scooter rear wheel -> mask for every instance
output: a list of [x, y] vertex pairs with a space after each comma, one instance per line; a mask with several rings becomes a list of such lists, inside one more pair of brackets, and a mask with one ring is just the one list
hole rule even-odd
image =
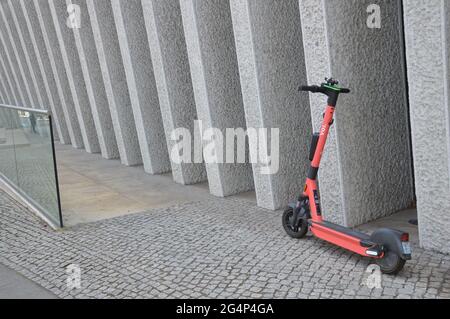
[[289, 207], [284, 212], [282, 217], [282, 221], [283, 227], [286, 232], [290, 237], [298, 239], [305, 237], [308, 231], [308, 224], [306, 220], [302, 219], [300, 222], [298, 227], [294, 227], [293, 224], [294, 211], [293, 208]]
[[383, 258], [375, 260], [377, 264], [380, 268], [382, 273], [389, 275], [395, 275], [399, 273], [403, 268], [406, 262], [403, 258], [402, 258], [396, 253], [391, 251], [387, 251], [383, 257]]

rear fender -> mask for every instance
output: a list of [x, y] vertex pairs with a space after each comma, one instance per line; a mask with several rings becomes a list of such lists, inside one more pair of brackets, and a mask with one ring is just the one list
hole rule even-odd
[[384, 228], [375, 231], [371, 236], [371, 241], [377, 244], [382, 245], [388, 250], [397, 253], [402, 259], [407, 260], [411, 260], [411, 254], [405, 254], [404, 252], [401, 238], [404, 232], [392, 229]]

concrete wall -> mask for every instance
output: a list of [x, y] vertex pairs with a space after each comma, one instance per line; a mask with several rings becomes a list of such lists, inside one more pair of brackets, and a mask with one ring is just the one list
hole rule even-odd
[[[180, 1], [195, 97], [198, 119], [202, 121], [203, 135], [207, 129], [219, 129], [223, 137], [226, 137], [226, 128], [246, 128], [244, 109], [241, 91], [230, 6], [227, 1], [217, 0], [205, 0], [201, 1], [189, 0]], [[223, 140], [224, 148], [215, 150], [215, 155], [223, 154], [217, 163], [206, 163], [209, 185], [211, 194], [222, 197], [248, 191], [254, 188], [251, 164], [226, 164], [226, 140]], [[205, 145], [211, 144], [211, 140], [206, 140]], [[238, 159], [235, 152], [234, 160]], [[218, 139], [215, 135], [212, 139]]]
[[48, 54], [57, 90], [61, 107], [63, 111], [71, 143], [74, 148], [82, 148], [84, 147], [82, 135], [76, 111], [72, 93], [70, 86], [66, 68], [64, 66], [64, 61], [61, 53], [57, 35], [53, 21], [49, 4], [49, 2], [45, 0], [33, 0], [34, 5], [45, 45], [45, 49]]
[[100, 147], [94, 122], [85, 82], [73, 32], [66, 24], [67, 20], [66, 15], [67, 5], [65, 0], [50, 0], [48, 1], [60, 51], [70, 90], [73, 100], [73, 104], [79, 125], [85, 150], [90, 153], [100, 153]]
[[45, 109], [51, 110], [60, 144], [70, 144], [71, 140], [67, 125], [63, 108], [60, 98], [57, 84], [54, 75], [50, 55], [47, 51], [46, 44], [40, 25], [40, 21], [32, 1], [21, 0], [13, 2], [14, 10], [19, 18], [20, 23], [24, 28], [26, 27], [29, 38], [25, 39], [26, 43], [31, 42], [35, 53], [36, 61], [31, 61], [38, 64], [42, 76], [42, 80], [48, 97], [49, 104], [41, 106]]
[[142, 159], [129, 93], [129, 89], [126, 82], [126, 76], [122, 58], [118, 41], [117, 31], [114, 20], [111, 2], [106, 0], [87, 1], [88, 12], [94, 35], [95, 43], [99, 59], [112, 119], [121, 161], [125, 165], [130, 166], [142, 164]]
[[408, 69], [413, 144], [419, 224], [420, 241], [424, 247], [450, 253], [450, 136], [449, 71], [450, 27], [449, 22], [450, 12], [448, 2], [439, 0], [426, 1], [414, 0], [405, 0], [404, 5], [407, 61]]
[[[332, 139], [327, 150], [328, 154], [325, 163], [334, 161], [335, 165], [324, 165], [320, 177], [320, 184], [323, 189], [332, 191], [322, 193], [325, 214], [333, 219], [350, 226], [356, 225], [391, 214], [411, 205], [414, 199], [414, 193], [408, 122], [408, 108], [407, 104], [402, 35], [401, 28], [401, 1], [389, 1], [381, 2], [381, 18], [382, 24], [380, 29], [372, 29], [367, 26], [367, 7], [373, 2], [348, 0], [340, 1], [323, 1], [321, 6], [315, 6], [309, 1], [301, 1], [302, 16], [305, 20], [304, 30], [306, 51], [311, 52], [307, 55], [308, 73], [308, 77], [313, 81], [317, 81], [324, 70], [329, 70], [332, 76], [342, 81], [342, 85], [352, 88], [352, 94], [342, 97], [338, 104], [336, 118], [337, 139]], [[320, 120], [320, 115], [315, 112], [320, 102], [315, 100], [313, 106], [313, 116], [316, 123]], [[319, 62], [312, 51], [324, 52], [325, 56]], [[338, 203], [331, 198], [341, 198], [342, 202]], [[319, 42], [315, 40], [318, 33]], [[314, 25], [319, 26], [315, 31]]]
[[120, 49], [123, 60], [137, 132], [145, 171], [152, 174], [162, 174], [170, 171], [170, 164], [163, 124], [151, 59], [150, 52], [143, 14], [142, 5], [140, 0], [121, 1], [117, 0], [113, 0], [112, 5], [115, 22], [117, 27]]
[[[145, 172], [157, 174], [171, 170], [175, 183], [192, 184], [208, 181], [211, 193], [218, 196], [227, 196], [255, 188], [258, 205], [270, 209], [283, 207], [301, 193], [308, 165], [308, 150], [311, 132], [319, 129], [326, 98], [299, 93], [296, 88], [302, 84], [318, 84], [331, 75], [352, 89], [352, 94], [341, 97], [319, 176], [323, 209], [327, 219], [352, 226], [388, 215], [412, 205], [416, 190], [421, 242], [426, 248], [449, 252], [450, 206], [450, 123], [449, 2], [442, 0], [402, 0], [389, 0], [113, 0], [0, 0], [0, 102], [48, 109], [52, 112], [60, 141], [91, 152], [99, 152], [107, 159], [119, 158], [126, 165], [144, 165]], [[192, 159], [201, 159], [199, 163], [178, 163], [168, 155], [179, 150], [172, 134], [177, 128], [186, 128], [193, 137], [200, 133], [193, 123], [199, 118], [204, 128], [278, 128], [280, 132], [280, 171], [270, 175], [261, 174], [262, 165], [206, 164], [201, 163], [202, 144], [192, 144]], [[370, 4], [380, 5], [381, 28], [369, 28], [366, 23]], [[65, 22], [77, 12], [67, 12], [70, 3], [80, 6], [81, 28], [69, 28]]]
[[[185, 39], [181, 15], [180, 4], [178, 0], [157, 1], [149, 0], [142, 0], [144, 15], [155, 77], [169, 154], [177, 147], [176, 142], [171, 137], [175, 129], [184, 128], [188, 130], [193, 138], [195, 134], [194, 122], [197, 118], [195, 103]], [[187, 185], [207, 181], [205, 166], [200, 163], [179, 163], [171, 158], [172, 174], [175, 182]], [[195, 158], [195, 150], [192, 146], [191, 158]], [[194, 145], [193, 140], [190, 145]]]
[[102, 156], [107, 159], [114, 159], [119, 158], [119, 154], [106, 92], [102, 76], [100, 64], [96, 49], [94, 36], [90, 20], [86, 18], [88, 11], [86, 1], [82, 0], [66, 0], [66, 5], [75, 4], [80, 7], [80, 12], [83, 12], [85, 19], [82, 20], [82, 28], [73, 28], [75, 43], [80, 60], [83, 75], [94, 123], [96, 128], [99, 145]]
[[242, 88], [243, 92], [247, 126], [255, 128], [278, 128], [280, 132], [280, 170], [276, 174], [270, 175], [261, 174], [261, 168], [259, 164], [253, 165], [253, 169], [258, 205], [271, 209], [277, 209], [285, 206], [288, 202], [296, 199], [303, 189], [308, 163], [308, 146], [311, 135], [311, 118], [307, 96], [298, 93], [297, 87], [306, 81], [306, 73], [302, 40], [299, 7], [297, 1], [282, 1], [232, 0], [231, 7]]

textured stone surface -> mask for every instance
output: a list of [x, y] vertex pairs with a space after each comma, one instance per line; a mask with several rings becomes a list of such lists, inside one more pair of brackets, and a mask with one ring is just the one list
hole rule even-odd
[[36, 0], [32, 0], [37, 14], [47, 53], [48, 54], [58, 93], [61, 106], [64, 112], [66, 123], [70, 137], [71, 143], [74, 148], [84, 148], [83, 140], [75, 109], [74, 102], [67, 75], [67, 70], [65, 69], [63, 59], [58, 42], [58, 39], [53, 21], [51, 17], [51, 12], [48, 1]]
[[[26, 31], [26, 24], [21, 24], [16, 13], [13, 5], [13, 1], [8, 1], [2, 5], [5, 15], [9, 16], [9, 22], [12, 36], [16, 43], [17, 52], [20, 56], [24, 65], [24, 69], [27, 71], [30, 90], [34, 103], [33, 108], [44, 109], [50, 107], [45, 95], [45, 89], [40, 70], [37, 63], [33, 63], [36, 59], [31, 42], [25, 42], [24, 31]], [[19, 5], [19, 2], [15, 1], [16, 5]], [[22, 11], [18, 11], [19, 14]]]
[[[194, 122], [197, 118], [193, 89], [190, 75], [189, 64], [183, 28], [179, 0], [160, 1], [142, 0], [145, 23], [149, 40], [151, 55], [163, 121], [169, 153], [176, 147], [176, 142], [171, 139], [172, 132], [178, 128], [185, 128], [189, 130], [194, 138]], [[178, 164], [171, 161], [172, 173], [175, 182], [182, 184], [193, 184], [206, 181], [206, 171], [203, 164], [187, 163]], [[192, 157], [194, 157], [194, 147], [192, 147]]]
[[[19, 100], [20, 102], [19, 92], [18, 94], [17, 88], [15, 85], [14, 80], [12, 77], [12, 73], [10, 67], [10, 66], [7, 62], [6, 50], [0, 50], [0, 64], [3, 70], [4, 70], [2, 74], [5, 81], [8, 87], [9, 91], [10, 100], [16, 105], [20, 105]], [[0, 34], [0, 42], [1, 40], [1, 32]]]
[[409, 0], [404, 2], [404, 10], [408, 72], [409, 81], [413, 145], [416, 181], [417, 201], [421, 243], [424, 247], [450, 253], [450, 166], [449, 99], [449, 62], [450, 30], [448, 19], [450, 13], [448, 3], [444, 1], [427, 1]]
[[37, 102], [36, 92], [33, 90], [32, 83], [32, 77], [25, 60], [25, 55], [23, 50], [18, 47], [20, 45], [17, 40], [16, 32], [7, 3], [2, 1], [0, 4], [0, 17], [2, 21], [3, 36], [9, 51], [10, 59], [19, 79], [20, 87], [26, 103], [25, 106], [32, 108], [36, 108]]
[[[308, 50], [324, 50], [322, 34], [317, 42], [315, 32], [308, 32], [312, 25], [318, 24], [321, 30], [325, 31], [329, 52], [328, 67], [317, 68], [309, 67], [310, 77], [313, 81], [319, 78], [318, 72], [322, 72], [328, 68], [332, 76], [340, 80], [343, 85], [352, 88], [352, 94], [341, 97], [336, 112], [337, 145], [331, 145], [333, 160], [338, 161], [340, 176], [330, 179], [322, 178], [319, 184], [327, 189], [336, 188], [331, 192], [323, 193], [322, 197], [335, 196], [342, 192], [343, 202], [338, 216], [332, 218], [351, 226], [356, 225], [388, 215], [411, 205], [414, 197], [407, 111], [406, 90], [400, 23], [400, 1], [385, 2], [382, 7], [382, 29], [369, 29], [366, 24], [368, 15], [366, 10], [371, 1], [346, 1], [326, 1], [323, 6], [314, 7], [306, 3], [302, 4], [302, 14], [310, 22], [304, 27], [305, 35], [310, 37]], [[335, 166], [322, 166], [323, 174], [335, 174]], [[340, 209], [329, 200], [327, 209]], [[325, 20], [330, 22], [323, 29], [324, 13], [319, 9], [326, 10]], [[316, 62], [314, 58], [308, 62], [311, 66]], [[341, 183], [336, 183], [338, 177]]]
[[73, 105], [76, 112], [85, 150], [90, 153], [100, 153], [100, 147], [94, 122], [90, 103], [87, 92], [82, 70], [73, 32], [66, 24], [67, 16], [67, 5], [65, 0], [49, 0], [48, 2], [60, 49], [70, 89], [73, 99]]
[[142, 160], [132, 108], [122, 58], [118, 41], [117, 31], [115, 26], [111, 2], [106, 0], [87, 0], [87, 4], [89, 16], [94, 35], [95, 43], [99, 59], [112, 119], [121, 160], [124, 165], [130, 166], [142, 164]]
[[0, 16], [0, 44], [2, 48], [1, 52], [2, 56], [2, 63], [7, 71], [6, 76], [8, 76], [10, 82], [15, 94], [15, 98], [18, 105], [23, 106], [31, 106], [31, 104], [26, 93], [22, 88], [26, 88], [20, 75], [17, 60], [10, 45], [7, 33], [4, 19]]
[[306, 82], [306, 77], [298, 1], [280, 1], [232, 0], [231, 4], [237, 51], [246, 116], [247, 126], [255, 128], [280, 128], [280, 171], [274, 175], [261, 175], [260, 165], [253, 165], [254, 178], [258, 202], [260, 206], [271, 209], [276, 209], [286, 205], [290, 201], [298, 197], [303, 188], [306, 172], [311, 132], [311, 116], [307, 96], [298, 93], [298, 84]]
[[[281, 226], [279, 214], [255, 207], [251, 202], [234, 199], [213, 199], [78, 226], [58, 232], [51, 231], [36, 220], [32, 214], [0, 192], [0, 262], [14, 269], [62, 298], [350, 298], [364, 299], [371, 298], [450, 298], [450, 256], [437, 253], [427, 252], [413, 245], [413, 257], [398, 276], [382, 276], [381, 289], [369, 289], [366, 284], [368, 260], [311, 237], [301, 240], [288, 239]], [[70, 290], [67, 285], [66, 267], [71, 264], [79, 266], [81, 271], [81, 289]]]
[[[6, 79], [6, 72], [4, 68], [3, 69], [3, 65], [0, 61], [0, 71], [2, 75], [0, 78], [0, 82], [1, 96], [2, 94], [1, 100], [3, 104], [14, 104], [9, 85], [8, 81]], [[1, 56], [0, 59], [1, 61]]]
[[85, 84], [95, 126], [97, 131], [97, 135], [102, 156], [107, 159], [114, 159], [119, 158], [119, 154], [107, 97], [95, 44], [94, 37], [91, 24], [88, 18], [88, 13], [86, 1], [82, 0], [66, 0], [67, 5], [72, 3], [80, 6], [80, 11], [85, 19], [82, 20], [82, 29], [74, 28], [73, 31], [75, 39], [75, 43], [80, 59], [81, 66]]
[[169, 172], [171, 168], [162, 119], [156, 86], [150, 54], [150, 50], [145, 25], [143, 14], [142, 5], [140, 0], [133, 0], [125, 1], [113, 0], [112, 3], [113, 12], [118, 34], [118, 39], [123, 60], [137, 132], [145, 171], [152, 174], [160, 174]]
[[[180, 2], [185, 33], [198, 117], [202, 122], [203, 130], [212, 128], [220, 130], [225, 138], [227, 128], [246, 128], [244, 109], [240, 84], [232, 22], [229, 2], [218, 0], [183, 0]], [[248, 191], [254, 188], [251, 164], [222, 164], [206, 163], [210, 191], [213, 195], [222, 197]], [[223, 152], [225, 161], [226, 155], [224, 147]]]
[[[304, 82], [311, 85], [322, 83], [331, 73], [329, 61], [329, 50], [326, 35], [326, 24], [323, 6], [318, 4], [318, 0], [299, 0], [303, 38], [303, 42], [305, 53], [305, 62], [307, 73], [307, 81]], [[327, 143], [326, 150], [323, 155], [319, 176], [322, 205], [324, 216], [331, 221], [340, 224], [345, 224], [344, 211], [342, 179], [342, 172], [340, 168], [339, 161], [336, 160], [339, 156], [336, 134], [336, 124], [330, 130], [330, 134]], [[319, 132], [323, 118], [323, 114], [326, 104], [326, 97], [316, 94], [310, 94], [310, 100], [312, 119], [314, 132]]]
[[2, 80], [4, 81], [5, 87], [8, 93], [9, 99], [9, 100], [12, 104], [19, 105], [17, 95], [16, 88], [14, 85], [13, 80], [10, 75], [10, 68], [8, 64], [3, 61], [6, 61], [6, 56], [4, 50], [0, 50], [0, 66], [2, 70]]
[[27, 28], [29, 38], [25, 40], [32, 43], [36, 60], [33, 62], [38, 64], [41, 72], [42, 78], [48, 98], [49, 103], [48, 107], [51, 111], [57, 130], [59, 141], [64, 144], [70, 144], [71, 142], [69, 132], [67, 126], [62, 104], [60, 99], [57, 86], [53, 72], [52, 67], [46, 47], [44, 38], [36, 11], [32, 1], [19, 0], [13, 2], [16, 14], [18, 17], [20, 24]]

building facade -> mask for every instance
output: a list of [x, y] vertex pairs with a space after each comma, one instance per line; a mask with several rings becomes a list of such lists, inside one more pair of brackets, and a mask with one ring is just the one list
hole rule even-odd
[[[300, 94], [297, 89], [300, 84], [318, 84], [331, 75], [353, 91], [339, 101], [336, 119], [320, 173], [320, 185], [324, 211], [328, 219], [349, 226], [354, 226], [392, 214], [400, 210], [417, 205], [421, 246], [450, 254], [450, 77], [450, 4], [444, 0], [93, 0], [0, 0], [0, 103], [19, 106], [47, 109], [52, 112], [59, 141], [90, 153], [100, 153], [105, 159], [119, 159], [126, 166], [142, 165], [148, 174], [172, 173], [174, 182], [186, 185], [208, 181], [211, 194], [222, 197], [252, 190], [256, 191], [258, 206], [276, 210], [297, 196], [302, 188], [307, 169], [310, 135], [319, 128], [325, 101], [323, 97]], [[204, 128], [279, 128], [279, 169], [276, 174], [262, 174], [258, 164], [182, 163], [175, 161], [171, 155], [174, 146], [173, 131], [184, 127], [196, 136], [195, 120], [200, 120]]]

